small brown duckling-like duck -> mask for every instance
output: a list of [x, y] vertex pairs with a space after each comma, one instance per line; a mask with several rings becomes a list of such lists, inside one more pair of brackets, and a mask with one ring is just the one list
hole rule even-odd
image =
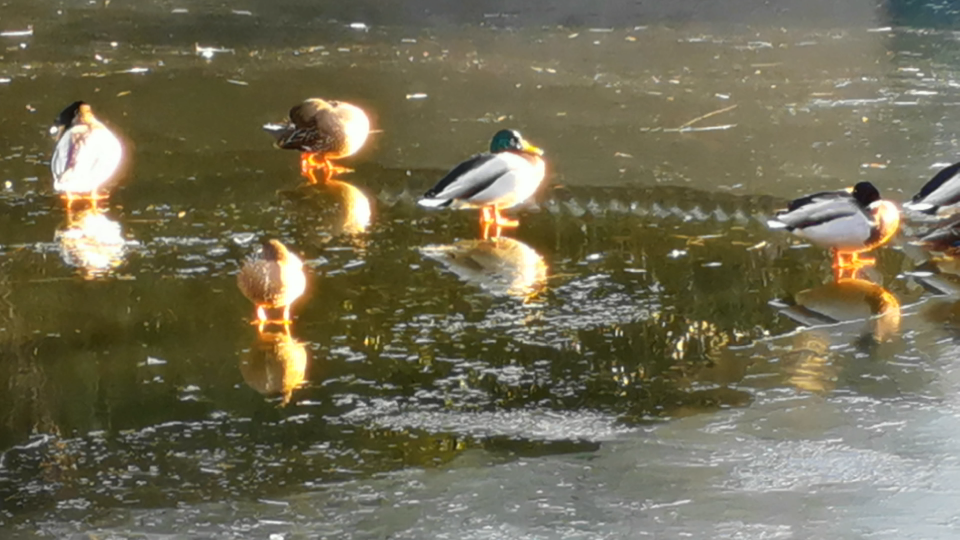
[[360, 108], [350, 103], [339, 101], [328, 101], [318, 98], [311, 98], [291, 108], [287, 122], [279, 124], [266, 124], [262, 128], [275, 137], [277, 147], [283, 149], [296, 150], [301, 152], [301, 171], [305, 175], [318, 168], [324, 168], [326, 177], [331, 178], [336, 172], [351, 172], [351, 170], [331, 163], [332, 160], [337, 160], [353, 155], [362, 148], [370, 132], [370, 123], [367, 114]]
[[89, 104], [79, 100], [66, 107], [58, 116], [50, 133], [57, 136], [57, 141], [50, 164], [54, 180], [54, 189], [65, 196], [69, 210], [75, 198], [88, 198], [96, 202], [100, 197], [99, 192], [112, 178], [118, 169], [123, 157], [123, 148], [119, 138], [95, 117]]
[[[267, 239], [262, 242], [260, 250], [245, 261], [238, 275], [238, 285], [242, 293], [256, 305], [257, 321], [261, 330], [268, 323], [287, 325], [291, 324], [290, 307], [306, 290], [306, 278], [301, 259], [276, 239]], [[269, 320], [265, 310], [283, 308], [283, 318], [279, 320]]]

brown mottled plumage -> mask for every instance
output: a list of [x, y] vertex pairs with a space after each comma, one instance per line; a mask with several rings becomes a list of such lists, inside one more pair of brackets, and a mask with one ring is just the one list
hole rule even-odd
[[290, 305], [302, 295], [306, 287], [306, 277], [304, 273], [302, 261], [277, 239], [264, 240], [259, 252], [246, 260], [238, 275], [238, 285], [242, 293], [257, 306], [258, 323], [262, 325], [268, 322], [265, 309], [284, 308], [283, 319], [275, 322], [289, 324]]
[[283, 149], [296, 150], [309, 155], [303, 157], [302, 165], [305, 173], [320, 164], [309, 159], [313, 153], [321, 159], [328, 172], [331, 167], [329, 161], [343, 158], [354, 154], [363, 146], [370, 132], [370, 123], [365, 111], [350, 103], [312, 98], [291, 108], [287, 122], [283, 124], [268, 124], [263, 127], [276, 138], [276, 146]]

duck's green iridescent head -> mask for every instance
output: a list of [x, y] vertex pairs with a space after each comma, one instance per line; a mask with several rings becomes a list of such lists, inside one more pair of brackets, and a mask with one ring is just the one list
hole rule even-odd
[[491, 140], [490, 153], [497, 153], [507, 151], [526, 153], [540, 155], [544, 154], [542, 150], [530, 144], [523, 139], [518, 131], [505, 129], [496, 133]]

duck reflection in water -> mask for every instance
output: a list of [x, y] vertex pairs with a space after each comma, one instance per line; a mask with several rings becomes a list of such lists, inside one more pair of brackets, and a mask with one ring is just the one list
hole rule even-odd
[[879, 344], [889, 340], [899, 332], [901, 319], [900, 303], [895, 296], [881, 286], [855, 276], [838, 279], [831, 283], [797, 293], [791, 304], [781, 303], [775, 304], [783, 315], [809, 328], [792, 336], [787, 352], [781, 357], [781, 366], [788, 376], [787, 382], [799, 389], [816, 393], [833, 391], [841, 368], [834, 361], [830, 346], [840, 340], [847, 341], [852, 333], [854, 346], [861, 351], [868, 352]]
[[860, 338], [856, 341], [860, 347], [883, 342], [889, 340], [899, 332], [901, 317], [900, 303], [894, 295], [880, 285], [858, 277], [844, 277], [827, 284], [797, 293], [792, 304], [774, 304], [783, 315], [805, 326], [814, 327], [835, 325], [844, 333], [851, 331], [856, 332]]
[[285, 197], [296, 205], [311, 219], [317, 219], [322, 222], [319, 226], [311, 225], [311, 229], [319, 229], [331, 237], [343, 235], [358, 235], [366, 232], [371, 224], [373, 214], [370, 199], [358, 188], [352, 184], [338, 179], [327, 177], [318, 180], [316, 171], [308, 170], [306, 174], [309, 181], [295, 189], [282, 192]]
[[65, 227], [56, 231], [54, 240], [59, 247], [61, 257], [65, 264], [81, 269], [88, 279], [107, 274], [122, 264], [126, 249], [126, 244], [120, 224], [99, 211], [95, 206], [75, 214], [69, 212]]
[[[252, 324], [257, 324], [261, 333], [267, 324], [279, 324], [285, 326], [285, 331], [289, 332], [291, 304], [301, 297], [306, 288], [306, 277], [301, 259], [278, 240], [268, 238], [263, 240], [259, 250], [245, 260], [238, 275], [238, 285], [242, 293], [256, 305], [257, 320]], [[269, 319], [267, 310], [283, 309], [282, 319]]]
[[282, 396], [281, 406], [285, 406], [290, 402], [293, 392], [304, 383], [309, 359], [306, 344], [294, 338], [287, 332], [258, 332], [256, 339], [248, 351], [241, 354], [239, 368], [245, 383], [251, 388], [265, 396]]
[[547, 277], [548, 268], [544, 260], [536, 250], [521, 241], [508, 237], [498, 237], [476, 240], [463, 240], [454, 244], [425, 246], [419, 251], [426, 257], [438, 261], [464, 281], [478, 285], [483, 289], [496, 296], [510, 296], [531, 300], [542, 289]]

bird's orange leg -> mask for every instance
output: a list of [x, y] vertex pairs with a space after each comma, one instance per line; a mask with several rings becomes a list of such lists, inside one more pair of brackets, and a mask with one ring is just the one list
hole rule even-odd
[[[322, 182], [317, 178], [315, 169], [308, 169], [304, 174], [308, 179], [308, 183], [312, 185], [318, 184]], [[327, 170], [324, 170], [324, 177], [322, 183], [325, 183], [331, 179], [331, 176]]]
[[876, 264], [876, 259], [871, 257], [869, 258], [861, 258], [858, 251], [851, 254], [851, 259], [850, 264], [853, 266], [858, 268], [864, 266], [868, 266]]
[[499, 227], [510, 228], [514, 228], [519, 225], [519, 221], [515, 220], [509, 219], [501, 215], [498, 208], [495, 205], [493, 208], [493, 213], [495, 218], [495, 222]]
[[848, 276], [852, 279], [855, 278], [860, 270], [867, 266], [872, 266], [876, 262], [874, 258], [861, 258], [858, 251], [847, 251], [835, 250], [833, 266], [835, 279], [841, 279]]
[[480, 219], [481, 227], [495, 222], [493, 215], [493, 207], [487, 206], [481, 208]]
[[[858, 251], [846, 251], [836, 250], [834, 257], [834, 268], [844, 269], [851, 268], [858, 268], [875, 264], [875, 258], [861, 258]], [[846, 260], [844, 256], [848, 257]]]
[[107, 199], [107, 195], [98, 194], [97, 190], [93, 190], [87, 198], [88, 198], [90, 202], [91, 208], [93, 212], [98, 213], [100, 209], [99, 206], [99, 202], [102, 200]]
[[284, 306], [283, 316], [282, 320], [273, 322], [284, 325], [285, 327], [290, 325], [293, 321], [290, 318], [290, 305]]
[[[499, 238], [501, 233], [501, 227], [497, 225], [493, 222], [488, 222], [484, 223], [482, 222], [481, 229], [481, 240], [488, 240], [492, 238]], [[491, 226], [493, 229], [493, 233], [491, 236]]]
[[266, 325], [269, 321], [268, 320], [266, 311], [265, 306], [261, 304], [256, 304], [256, 312], [257, 318], [250, 323], [258, 326], [258, 332], [262, 333]]
[[301, 154], [301, 158], [300, 162], [301, 166], [301, 171], [304, 176], [308, 176], [310, 172], [319, 166], [314, 160], [314, 153], [305, 152]]
[[324, 165], [328, 175], [328, 179], [333, 177], [334, 175], [342, 173], [351, 173], [355, 171], [349, 168], [338, 165], [325, 158], [324, 161]]

